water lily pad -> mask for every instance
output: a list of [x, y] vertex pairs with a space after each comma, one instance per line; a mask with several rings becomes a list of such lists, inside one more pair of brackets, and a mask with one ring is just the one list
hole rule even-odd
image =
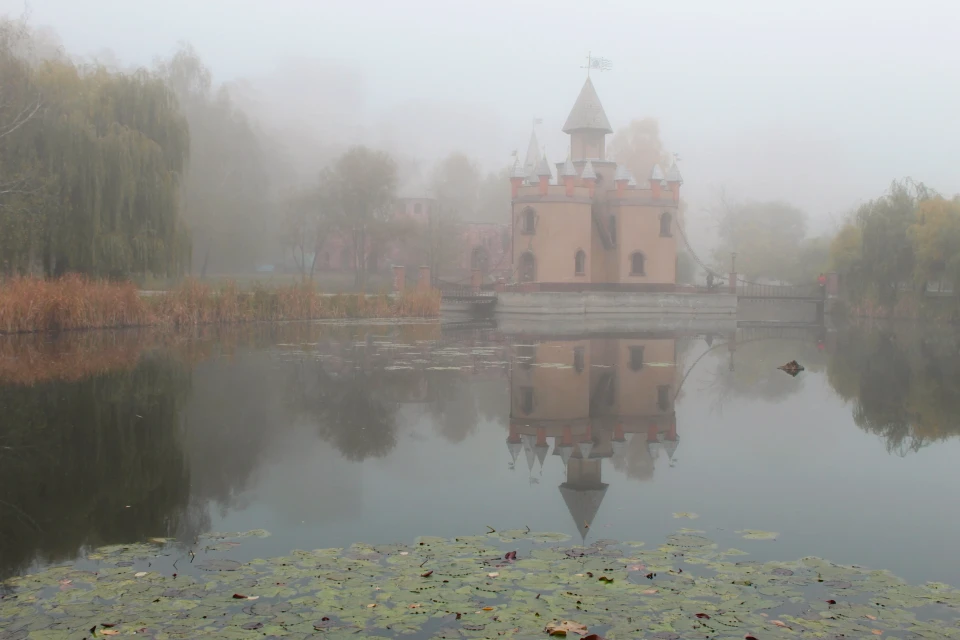
[[711, 546], [714, 544], [712, 540], [701, 535], [684, 533], [673, 534], [667, 537], [667, 545], [682, 548], [699, 548]]
[[677, 519], [684, 519], [682, 518], [691, 519], [695, 519], [700, 518], [698, 514], [691, 512], [673, 512], [673, 517]]
[[663, 546], [650, 550], [605, 539], [587, 547], [560, 546], [554, 538], [538, 543], [527, 529], [503, 530], [510, 543], [499, 545], [495, 535], [420, 539], [414, 546], [355, 544], [346, 549], [295, 551], [284, 557], [240, 562], [207, 556], [194, 564], [182, 563], [176, 582], [161, 562], [137, 565], [150, 573], [135, 579], [136, 569], [115, 566], [157, 557], [156, 545], [115, 546], [95, 550], [97, 574], [62, 565], [5, 581], [5, 592], [16, 596], [0, 598], [1, 640], [50, 640], [90, 628], [118, 630], [122, 636], [144, 628], [144, 638], [317, 638], [403, 636], [426, 638], [547, 638], [546, 626], [570, 621], [611, 638], [678, 638], [707, 636], [721, 640], [752, 637], [863, 638], [880, 629], [886, 637], [946, 638], [960, 635], [948, 617], [960, 607], [960, 591], [944, 584], [911, 585], [888, 573], [838, 565], [815, 557], [794, 562], [736, 561], [704, 535], [687, 530], [670, 535]]
[[740, 530], [742, 531], [737, 531], [744, 539], [757, 540], [776, 540], [780, 533], [757, 530]]
[[227, 559], [212, 558], [200, 562], [195, 566], [206, 571], [237, 571], [242, 565], [240, 562]]

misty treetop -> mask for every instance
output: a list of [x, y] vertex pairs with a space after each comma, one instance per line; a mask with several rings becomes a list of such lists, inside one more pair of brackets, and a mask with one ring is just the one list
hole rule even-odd
[[224, 273], [253, 270], [269, 249], [269, 238], [276, 234], [269, 226], [271, 192], [268, 168], [270, 161], [259, 132], [244, 112], [235, 106], [226, 86], [215, 87], [209, 70], [192, 47], [184, 44], [172, 57], [159, 63], [157, 72], [174, 92], [189, 126], [191, 137], [190, 162], [183, 180], [181, 212], [192, 239], [192, 267], [204, 278], [209, 270]]
[[329, 167], [323, 170], [315, 184], [290, 191], [284, 198], [281, 241], [304, 277], [313, 277], [317, 267], [317, 256], [322, 252], [340, 248], [355, 273], [355, 287], [365, 287], [369, 273], [380, 270], [385, 259], [396, 259], [408, 266], [428, 265], [437, 276], [461, 263], [464, 252], [465, 222], [509, 222], [511, 204], [507, 171], [483, 174], [478, 164], [462, 153], [454, 152], [437, 163], [417, 194], [429, 201], [416, 215], [399, 215], [397, 205], [400, 176], [404, 175], [408, 183], [416, 181], [413, 163], [407, 161], [403, 166], [389, 154], [363, 146], [356, 146], [347, 150]]
[[955, 296], [960, 293], [960, 211], [960, 197], [946, 198], [923, 184], [907, 179], [893, 182], [887, 193], [860, 206], [833, 239], [830, 252], [832, 266], [840, 275], [844, 294], [854, 302], [870, 300], [885, 306], [893, 305], [903, 298], [921, 294], [933, 283], [952, 285]]
[[0, 232], [3, 271], [22, 272], [41, 265], [47, 275], [73, 271], [108, 276], [136, 273], [170, 273], [182, 269], [190, 242], [179, 220], [179, 188], [189, 152], [189, 129], [174, 95], [160, 77], [143, 70], [127, 74], [111, 72], [102, 67], [78, 65], [62, 57], [31, 63], [19, 53], [29, 35], [19, 24], [0, 23]]

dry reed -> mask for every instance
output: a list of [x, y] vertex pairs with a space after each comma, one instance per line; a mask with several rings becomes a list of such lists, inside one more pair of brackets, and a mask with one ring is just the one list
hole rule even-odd
[[241, 292], [233, 281], [215, 289], [194, 280], [187, 280], [174, 290], [150, 296], [142, 296], [133, 284], [98, 281], [70, 274], [60, 279], [14, 278], [0, 285], [0, 333], [12, 333], [147, 326], [156, 325], [178, 327], [265, 321], [304, 320], [357, 318], [426, 318], [439, 316], [440, 296], [438, 291], [408, 291], [397, 296], [353, 294], [323, 295], [310, 282], [269, 290], [257, 288], [250, 292]]

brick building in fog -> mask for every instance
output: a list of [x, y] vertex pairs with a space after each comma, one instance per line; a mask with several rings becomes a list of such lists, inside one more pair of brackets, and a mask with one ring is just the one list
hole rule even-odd
[[[465, 221], [458, 259], [438, 275], [445, 280], [452, 280], [468, 277], [472, 269], [480, 269], [488, 281], [500, 276], [508, 276], [510, 272], [510, 242], [509, 225]], [[386, 270], [395, 265], [401, 265], [413, 270], [427, 261], [415, 242], [404, 239], [398, 239], [374, 252], [377, 270]], [[353, 253], [350, 237], [335, 235], [326, 238], [317, 255], [316, 271], [349, 271], [353, 269]], [[437, 206], [436, 200], [415, 190], [407, 190], [397, 200], [394, 215], [409, 220], [415, 224], [427, 226], [431, 211]]]
[[540, 290], [576, 290], [671, 291], [676, 284], [677, 248], [676, 228], [682, 179], [675, 164], [667, 169], [655, 164], [649, 176], [634, 177], [626, 167], [607, 158], [606, 136], [613, 131], [593, 84], [588, 76], [562, 129], [570, 136], [567, 160], [555, 164], [555, 173], [533, 137], [523, 166], [517, 160], [510, 176], [513, 206], [512, 235], [512, 262], [515, 279]]

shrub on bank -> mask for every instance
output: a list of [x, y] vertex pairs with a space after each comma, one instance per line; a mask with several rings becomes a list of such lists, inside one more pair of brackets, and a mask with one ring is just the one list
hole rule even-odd
[[435, 317], [439, 315], [440, 295], [438, 291], [409, 291], [397, 296], [352, 294], [322, 295], [310, 281], [271, 290], [259, 288], [244, 293], [232, 281], [216, 288], [194, 280], [186, 280], [174, 290], [147, 296], [142, 295], [132, 283], [98, 281], [75, 275], [69, 275], [58, 279], [14, 278], [0, 284], [0, 333], [12, 333], [161, 325], [174, 327], [264, 321], [358, 318], [390, 318]]

